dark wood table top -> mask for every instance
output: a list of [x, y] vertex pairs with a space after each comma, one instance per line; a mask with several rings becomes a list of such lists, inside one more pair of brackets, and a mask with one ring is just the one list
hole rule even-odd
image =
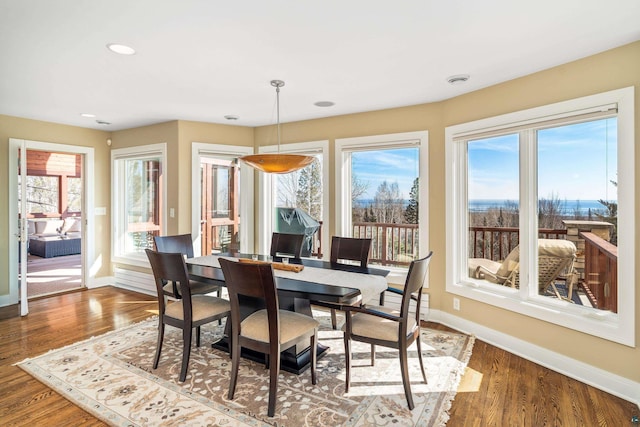
[[[323, 301], [340, 305], [352, 305], [358, 302], [360, 297], [360, 291], [355, 288], [321, 284], [276, 276], [276, 285], [280, 295], [315, 301]], [[369, 267], [363, 268], [355, 265], [339, 264], [321, 260], [305, 258], [301, 259], [290, 259], [290, 264], [299, 264], [310, 267], [335, 270], [386, 277], [390, 271], [382, 269]], [[191, 279], [201, 282], [211, 282], [225, 287], [223, 271], [216, 267], [187, 263], [187, 268]], [[251, 254], [233, 253], [217, 254], [216, 256], [226, 256], [238, 258], [251, 258]], [[266, 256], [258, 256], [259, 260], [267, 260]], [[278, 262], [282, 259], [278, 257], [274, 257], [273, 261]]]

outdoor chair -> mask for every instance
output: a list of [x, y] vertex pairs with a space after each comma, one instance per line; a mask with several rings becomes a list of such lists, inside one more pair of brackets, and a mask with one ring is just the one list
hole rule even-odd
[[[191, 234], [180, 234], [182, 235], [159, 236], [153, 236], [157, 252], [174, 253], [180, 253], [187, 258], [193, 258], [194, 254]], [[222, 292], [221, 287], [213, 284], [190, 281], [190, 292], [195, 295], [205, 294], [213, 292], [217, 292], [217, 296], [221, 297]], [[164, 295], [178, 299], [182, 298], [179, 286], [174, 281], [166, 284], [163, 290]]]
[[382, 306], [350, 307], [345, 307], [346, 322], [343, 328], [344, 334], [346, 373], [345, 392], [349, 392], [351, 369], [351, 341], [357, 341], [371, 344], [371, 366], [375, 364], [375, 346], [378, 345], [399, 350], [400, 367], [404, 389], [409, 409], [414, 409], [414, 404], [410, 384], [408, 362], [408, 347], [415, 341], [423, 379], [426, 384], [427, 380], [423, 362], [420, 335], [420, 313], [422, 292], [428, 268], [433, 252], [430, 252], [426, 257], [411, 262], [403, 290], [389, 289], [390, 291], [402, 294], [400, 309], [398, 310]]
[[[192, 295], [185, 261], [181, 253], [169, 253], [157, 252], [146, 248], [146, 253], [151, 265], [157, 289], [159, 309], [159, 323], [157, 345], [153, 365], [153, 370], [158, 367], [163, 343], [165, 324], [181, 329], [183, 334], [183, 351], [182, 364], [179, 379], [181, 383], [185, 381], [189, 362], [193, 328], [196, 328], [196, 346], [200, 346], [201, 325], [225, 318], [230, 315], [230, 306], [229, 301], [216, 297], [205, 295]], [[167, 303], [163, 294], [163, 289], [169, 281], [179, 284], [182, 298], [174, 302]]]
[[300, 258], [302, 253], [305, 236], [304, 234], [296, 234], [280, 233], [274, 232], [272, 235], [270, 254], [272, 257], [285, 255], [286, 256], [290, 256], [294, 258]]
[[[547, 292], [551, 292], [560, 299], [571, 301], [575, 276], [573, 265], [576, 258], [576, 247], [573, 242], [562, 239], [538, 239], [538, 280], [539, 294], [544, 296]], [[468, 260], [469, 276], [473, 278], [486, 280], [498, 284], [515, 288], [519, 288], [520, 279], [519, 270], [519, 259], [520, 249], [517, 245], [502, 262], [498, 262], [482, 258], [472, 258]], [[557, 280], [566, 281], [567, 297], [563, 296], [559, 291], [556, 285]]]
[[[270, 372], [268, 407], [268, 417], [274, 417], [276, 401], [281, 352], [305, 340], [309, 342], [311, 355], [310, 359], [312, 384], [316, 385], [316, 349], [318, 321], [307, 315], [280, 309], [272, 265], [268, 263], [242, 263], [220, 258], [220, 263], [228, 290], [231, 304], [230, 350], [232, 361], [231, 376], [228, 397], [232, 401], [235, 393], [241, 356], [241, 349], [245, 348], [265, 354]], [[247, 298], [263, 300], [265, 308], [249, 314], [241, 312], [240, 300]]]

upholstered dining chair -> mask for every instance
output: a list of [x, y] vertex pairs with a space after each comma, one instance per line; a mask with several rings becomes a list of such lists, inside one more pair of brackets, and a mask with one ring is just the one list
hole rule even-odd
[[[158, 367], [163, 343], [165, 324], [182, 329], [183, 335], [183, 351], [182, 364], [179, 378], [181, 382], [185, 381], [189, 362], [192, 339], [192, 330], [196, 328], [196, 346], [200, 347], [200, 329], [202, 325], [230, 316], [230, 306], [229, 301], [216, 297], [207, 295], [192, 295], [185, 261], [181, 253], [171, 253], [157, 252], [146, 248], [146, 253], [151, 265], [157, 289], [159, 309], [159, 324], [157, 344], [153, 365], [153, 370]], [[181, 298], [174, 302], [167, 302], [163, 293], [164, 288], [168, 282], [178, 283], [181, 293]]]
[[[368, 265], [371, 243], [371, 239], [367, 238], [350, 238], [346, 237], [332, 236], [330, 251], [330, 263], [340, 263], [344, 261], [354, 261], [364, 268]], [[331, 320], [333, 329], [337, 329], [337, 322], [336, 309], [327, 304], [331, 311]], [[383, 292], [380, 297], [380, 305], [383, 305]]]
[[[193, 249], [192, 234], [188, 234], [161, 236], [153, 236], [157, 252], [176, 253], [180, 253], [187, 258], [194, 258], [194, 253]], [[191, 293], [195, 295], [217, 292], [217, 296], [221, 297], [222, 292], [221, 287], [216, 285], [194, 281], [190, 281]], [[163, 290], [163, 294], [177, 299], [181, 298], [181, 293], [177, 284], [173, 282], [166, 284]]]
[[273, 257], [283, 255], [291, 256], [294, 258], [300, 258], [302, 253], [305, 234], [296, 234], [280, 233], [274, 232], [272, 235], [270, 254]]
[[422, 292], [428, 268], [433, 252], [430, 252], [426, 257], [411, 262], [403, 290], [395, 290], [403, 294], [399, 311], [385, 306], [345, 307], [346, 322], [343, 328], [344, 336], [346, 371], [345, 391], [349, 392], [351, 369], [351, 341], [359, 341], [371, 344], [371, 363], [373, 367], [375, 360], [375, 346], [378, 345], [399, 350], [400, 365], [405, 394], [409, 409], [414, 409], [414, 404], [410, 384], [408, 365], [408, 348], [412, 343], [416, 342], [418, 357], [424, 382], [427, 382], [422, 356], [420, 336], [420, 313]]
[[[290, 311], [279, 309], [278, 298], [272, 266], [267, 263], [242, 263], [221, 258], [219, 260], [228, 290], [231, 304], [231, 349], [232, 367], [228, 398], [232, 401], [235, 393], [241, 356], [241, 347], [264, 353], [267, 357], [270, 376], [268, 406], [268, 416], [272, 417], [275, 413], [278, 378], [280, 367], [280, 353], [298, 343], [306, 340], [310, 343], [312, 384], [317, 384], [316, 369], [316, 350], [317, 332], [319, 323], [312, 317]], [[243, 297], [255, 298], [264, 301], [265, 308], [250, 314], [243, 319], [239, 301]]]

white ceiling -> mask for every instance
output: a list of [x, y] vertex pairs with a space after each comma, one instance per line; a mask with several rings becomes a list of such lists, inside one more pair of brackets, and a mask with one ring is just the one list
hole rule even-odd
[[[442, 100], [640, 40], [640, 1], [636, 0], [396, 0], [225, 0], [0, 0], [0, 114], [106, 130], [119, 130], [177, 119], [254, 126], [275, 123], [275, 90], [268, 82], [276, 78], [287, 82], [281, 93], [281, 122], [287, 122], [432, 102]], [[106, 49], [107, 43], [122, 43], [137, 49], [134, 56], [119, 56]], [[469, 82], [453, 87], [445, 79], [454, 74], [470, 74]], [[333, 101], [336, 105], [327, 109], [312, 105], [318, 101]], [[239, 115], [238, 121], [226, 121], [224, 115]], [[80, 113], [94, 113], [97, 118], [81, 118]], [[96, 120], [108, 121], [111, 125], [97, 125]]]

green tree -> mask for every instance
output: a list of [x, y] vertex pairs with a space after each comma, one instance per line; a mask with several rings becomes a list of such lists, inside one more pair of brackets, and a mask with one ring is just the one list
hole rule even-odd
[[413, 183], [412, 187], [410, 191], [410, 197], [407, 208], [405, 209], [404, 216], [407, 223], [414, 224], [418, 224], [419, 204], [419, 177], [416, 177]]

